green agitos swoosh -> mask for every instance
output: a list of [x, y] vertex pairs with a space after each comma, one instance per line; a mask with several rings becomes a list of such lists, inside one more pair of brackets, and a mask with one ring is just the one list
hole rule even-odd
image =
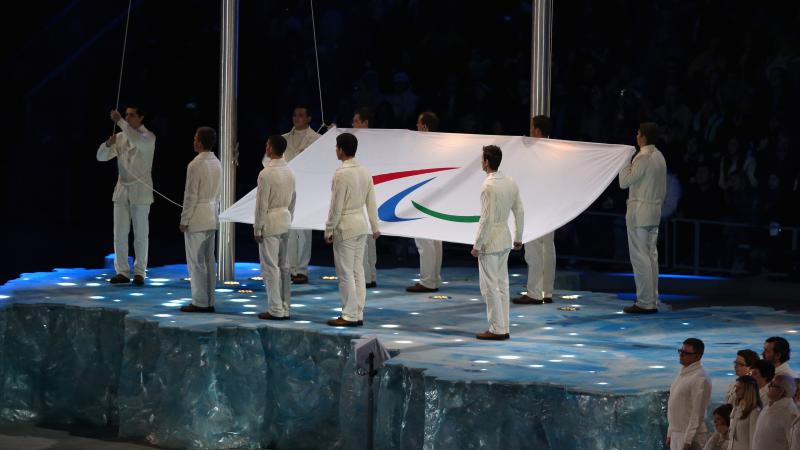
[[481, 216], [472, 216], [452, 215], [439, 212], [430, 209], [414, 201], [412, 201], [413, 206], [421, 212], [436, 218], [448, 221], [468, 223], [479, 222]]

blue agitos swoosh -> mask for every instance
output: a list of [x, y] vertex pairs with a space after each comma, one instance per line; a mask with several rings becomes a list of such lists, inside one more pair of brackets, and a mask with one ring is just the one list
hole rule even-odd
[[410, 218], [402, 218], [397, 216], [395, 210], [400, 201], [411, 193], [432, 180], [436, 177], [423, 181], [404, 190], [396, 194], [381, 204], [378, 210], [378, 215], [381, 220], [387, 222], [400, 222], [420, 219], [422, 217]]

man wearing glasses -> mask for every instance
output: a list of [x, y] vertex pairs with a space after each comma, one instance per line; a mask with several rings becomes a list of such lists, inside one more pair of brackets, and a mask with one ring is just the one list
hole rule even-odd
[[701, 450], [706, 442], [707, 431], [704, 419], [711, 393], [711, 379], [703, 367], [701, 361], [704, 351], [704, 343], [698, 338], [688, 338], [683, 343], [682, 347], [678, 349], [679, 361], [682, 367], [678, 375], [671, 385], [667, 411], [669, 427], [666, 442], [668, 447], [672, 450]]
[[768, 398], [770, 403], [760, 413], [753, 438], [751, 450], [768, 450], [789, 449], [792, 423], [798, 415], [798, 410], [794, 402], [793, 397], [796, 391], [796, 384], [794, 379], [786, 375], [776, 375], [769, 384]]

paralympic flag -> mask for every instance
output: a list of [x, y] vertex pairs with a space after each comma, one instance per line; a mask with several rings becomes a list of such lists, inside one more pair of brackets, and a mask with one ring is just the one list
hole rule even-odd
[[[524, 242], [531, 241], [569, 222], [594, 202], [632, 157], [635, 149], [631, 146], [509, 136], [444, 133], [381, 129], [336, 129], [330, 130], [289, 163], [296, 179], [297, 198], [292, 228], [323, 230], [328, 214], [333, 174], [341, 163], [335, 156], [335, 139], [340, 133], [351, 132], [358, 140], [356, 159], [372, 173], [382, 235], [424, 238], [467, 244], [474, 244], [480, 212], [480, 189], [486, 175], [481, 169], [482, 146], [496, 145], [502, 149], [503, 157], [499, 170], [517, 181], [524, 206], [525, 217]], [[219, 216], [222, 222], [254, 223], [255, 197], [255, 188]], [[509, 222], [513, 235], [513, 217]]]

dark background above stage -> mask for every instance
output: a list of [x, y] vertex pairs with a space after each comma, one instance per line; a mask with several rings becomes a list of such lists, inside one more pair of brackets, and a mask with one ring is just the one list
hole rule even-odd
[[[700, 1], [650, 2], [581, 0], [555, 3], [552, 112], [556, 138], [633, 144], [636, 127], [641, 120], [655, 120], [666, 126], [666, 138], [659, 144], [682, 192], [672, 217], [754, 224], [754, 228], [723, 226], [707, 232], [704, 266], [742, 273], [795, 272], [798, 258], [788, 231], [771, 237], [767, 230], [771, 222], [788, 229], [799, 224], [797, 107], [800, 73], [797, 4]], [[0, 155], [4, 217], [0, 245], [3, 250], [0, 283], [25, 271], [42, 271], [58, 266], [96, 267], [112, 249], [112, 191], [116, 176], [115, 164], [96, 162], [95, 151], [112, 130], [107, 111], [114, 107], [127, 1], [22, 2], [3, 24], [4, 150]], [[431, 108], [443, 119], [442, 131], [526, 135], [529, 111], [531, 2], [375, 1], [319, 1], [315, 4], [326, 121], [347, 125], [357, 105], [375, 109], [374, 127], [412, 128], [418, 111]], [[180, 202], [186, 165], [193, 156], [191, 141], [196, 126], [218, 124], [219, 1], [137, 1], [133, 3], [120, 107], [135, 101], [147, 111], [146, 124], [158, 136], [153, 174], [156, 188]], [[241, 2], [239, 65], [239, 135], [241, 152], [237, 195], [242, 196], [254, 186], [266, 136], [289, 131], [292, 106], [304, 102], [314, 111], [313, 127], [320, 127], [320, 115], [309, 5], [307, 1]], [[624, 243], [596, 237], [619, 226], [594, 217], [581, 219], [557, 232], [559, 252], [624, 262]], [[158, 198], [151, 211], [150, 266], [184, 261], [183, 240], [177, 229], [179, 209]], [[415, 256], [402, 241], [383, 240], [380, 264], [416, 264]], [[623, 212], [625, 194], [613, 184], [591, 210], [614, 213]], [[238, 226], [237, 256], [241, 261], [258, 259], [247, 226]], [[463, 247], [449, 247], [447, 263], [472, 264]], [[331, 254], [317, 241], [313, 263], [327, 263]], [[678, 269], [682, 254], [664, 264]]]

